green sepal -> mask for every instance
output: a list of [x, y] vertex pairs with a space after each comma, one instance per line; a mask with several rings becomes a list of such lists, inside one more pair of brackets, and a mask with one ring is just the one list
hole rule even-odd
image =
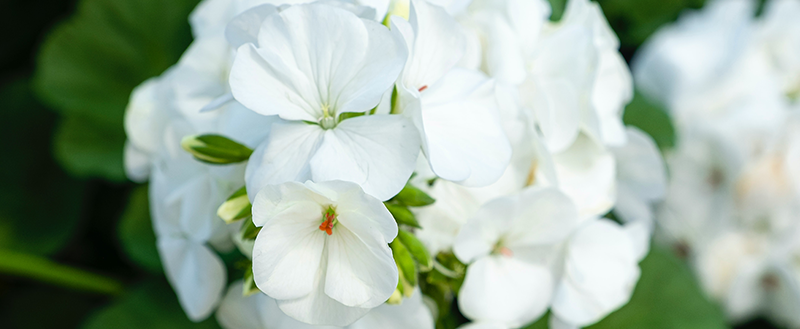
[[412, 288], [417, 285], [417, 278], [418, 274], [416, 265], [409, 250], [406, 247], [399, 239], [395, 239], [390, 245], [393, 253], [393, 256], [398, 266], [399, 271]]
[[256, 227], [252, 220], [247, 220], [242, 226], [240, 230], [240, 234], [241, 234], [243, 240], [254, 240], [260, 231], [262, 227]]
[[210, 134], [204, 135], [192, 135], [184, 137], [181, 141], [182, 148], [194, 156], [197, 160], [211, 164], [229, 164], [242, 162], [248, 160], [253, 150], [246, 146], [220, 135]]
[[217, 215], [229, 224], [236, 221], [250, 217], [252, 206], [247, 195], [246, 187], [242, 187], [230, 196], [217, 210]]
[[417, 228], [421, 228], [413, 213], [409, 210], [407, 206], [389, 203], [384, 203], [386, 207], [395, 219], [398, 224], [402, 224]]
[[248, 262], [247, 267], [244, 273], [243, 278], [243, 296], [247, 297], [256, 293], [260, 291], [256, 285], [254, 281], [254, 277], [252, 267], [252, 262]]
[[418, 207], [425, 206], [433, 204], [436, 201], [426, 193], [410, 184], [406, 184], [404, 188], [395, 196], [391, 199], [401, 204], [410, 207]]
[[411, 233], [400, 229], [398, 233], [398, 238], [418, 263], [420, 272], [429, 272], [433, 267], [433, 261], [429, 253], [422, 243]]
[[347, 119], [358, 117], [362, 116], [366, 114], [365, 112], [344, 112], [339, 115], [338, 120], [340, 122]]

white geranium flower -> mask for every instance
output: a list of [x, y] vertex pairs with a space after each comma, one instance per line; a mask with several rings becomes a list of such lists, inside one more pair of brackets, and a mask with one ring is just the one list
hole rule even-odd
[[458, 295], [458, 302], [461, 311], [472, 320], [500, 323], [513, 327], [520, 327], [539, 317], [547, 310], [554, 287], [554, 279], [548, 266], [555, 255], [554, 248], [568, 237], [578, 222], [577, 210], [568, 197], [554, 189], [531, 188], [517, 195], [493, 200], [482, 207], [462, 228], [453, 247], [455, 255], [463, 262], [469, 264], [464, 282]]
[[242, 293], [243, 282], [239, 281], [231, 285], [216, 314], [218, 322], [225, 329], [369, 329], [379, 328], [384, 329], [406, 329], [410, 328], [427, 329], [434, 329], [434, 322], [429, 309], [423, 304], [421, 292], [417, 291], [409, 298], [404, 299], [402, 305], [395, 305], [383, 304], [374, 309], [358, 321], [346, 327], [316, 326], [299, 322], [286, 315], [280, 310], [276, 301], [268, 296], [260, 293], [245, 297]]
[[255, 197], [253, 204], [253, 221], [261, 230], [256, 239], [252, 255], [254, 279], [259, 289], [276, 300], [281, 310], [299, 321], [312, 324], [349, 325], [388, 299], [395, 290], [398, 280], [397, 268], [388, 245], [397, 235], [398, 229], [392, 216], [379, 200], [364, 193], [357, 184], [341, 181], [331, 181], [319, 183], [307, 182], [303, 184], [295, 182], [265, 186]]
[[800, 96], [800, 59], [796, 54], [800, 53], [800, 20], [796, 19], [800, 16], [800, 3], [793, 0], [771, 0], [765, 6], [762, 25], [759, 32], [762, 36], [765, 48], [772, 59], [771, 63], [774, 67], [774, 71], [779, 77], [782, 89], [789, 97], [796, 98]]
[[663, 199], [666, 192], [666, 171], [664, 162], [655, 143], [649, 135], [634, 127], [628, 127], [626, 131], [628, 143], [622, 147], [612, 148], [617, 164], [616, 174], [618, 182], [616, 203], [614, 211], [624, 222], [644, 221], [649, 223], [653, 221], [653, 213], [651, 207], [654, 202]]
[[575, 231], [566, 243], [562, 275], [554, 294], [551, 308], [552, 314], [560, 321], [580, 328], [597, 322], [629, 301], [640, 275], [640, 270], [638, 266], [639, 256], [631, 238], [620, 225], [606, 219], [591, 219]]
[[424, 0], [411, 0], [409, 21], [396, 16], [392, 17], [392, 29], [402, 36], [409, 50], [409, 57], [404, 70], [397, 82], [397, 110], [412, 119], [421, 136], [423, 151], [433, 171], [437, 176], [469, 186], [485, 186], [497, 180], [506, 168], [511, 155], [511, 148], [500, 123], [493, 85], [483, 74], [475, 70], [454, 68], [465, 52], [466, 38], [461, 27], [443, 8], [430, 4]]
[[248, 190], [257, 191], [269, 184], [311, 179], [315, 181], [344, 180], [360, 184], [366, 192], [384, 201], [400, 191], [412, 173], [419, 150], [419, 137], [412, 123], [403, 117], [395, 115], [368, 115], [342, 120], [341, 114], [351, 112], [364, 113], [375, 107], [386, 90], [390, 88], [402, 69], [406, 56], [405, 47], [385, 27], [373, 21], [358, 18], [355, 14], [329, 5], [312, 4], [293, 6], [265, 19], [258, 35], [258, 45], [246, 44], [239, 48], [231, 72], [231, 87], [234, 97], [246, 107], [263, 115], [277, 115], [292, 122], [276, 125], [272, 130], [267, 142], [260, 145], [251, 156], [246, 175]]

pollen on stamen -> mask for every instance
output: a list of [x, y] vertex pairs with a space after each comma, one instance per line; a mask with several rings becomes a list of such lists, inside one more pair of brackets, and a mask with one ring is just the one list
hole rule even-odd
[[336, 214], [330, 209], [324, 213], [324, 218], [325, 220], [320, 224], [319, 229], [319, 230], [324, 231], [328, 236], [332, 235], [332, 230], [334, 226], [336, 218]]
[[508, 257], [512, 257], [513, 255], [513, 251], [506, 247], [502, 247], [497, 251], [502, 255]]
[[427, 89], [428, 87], [429, 86], [425, 85], [421, 87], [417, 90], [420, 92], [421, 92]]

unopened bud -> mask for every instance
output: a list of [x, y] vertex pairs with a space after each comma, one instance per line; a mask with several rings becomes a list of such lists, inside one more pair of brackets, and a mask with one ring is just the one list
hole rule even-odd
[[253, 151], [248, 147], [221, 135], [208, 134], [206, 135], [193, 135], [184, 137], [181, 142], [181, 147], [194, 156], [197, 160], [212, 164], [228, 164], [242, 162], [248, 160]]
[[246, 187], [242, 187], [233, 194], [218, 208], [217, 215], [229, 224], [236, 221], [247, 218], [251, 216], [251, 210], [252, 206], [247, 195]]

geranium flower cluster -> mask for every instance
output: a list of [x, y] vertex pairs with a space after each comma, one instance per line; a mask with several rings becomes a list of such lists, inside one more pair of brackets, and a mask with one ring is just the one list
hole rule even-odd
[[[151, 209], [158, 249], [168, 278], [189, 318], [199, 321], [215, 313], [223, 328], [300, 328], [318, 326], [357, 328], [430, 328], [456, 295], [460, 311], [474, 322], [467, 327], [519, 328], [552, 310], [551, 323], [567, 328], [591, 325], [627, 302], [639, 277], [638, 261], [646, 254], [653, 225], [650, 205], [664, 194], [665, 176], [659, 153], [649, 136], [622, 123], [622, 112], [633, 93], [631, 74], [618, 51], [619, 43], [597, 4], [584, 0], [571, 0], [561, 21], [550, 22], [550, 5], [544, 0], [453, 1], [441, 0], [356, 1], [204, 0], [189, 17], [195, 40], [176, 65], [134, 89], [126, 115], [126, 170], [130, 179], [149, 182]], [[219, 254], [235, 254], [239, 251], [242, 279], [229, 284], [228, 269]]]
[[704, 10], [685, 13], [676, 24], [662, 28], [646, 45], [634, 63], [637, 82], [643, 91], [666, 106], [674, 118], [677, 135], [677, 147], [667, 158], [671, 175], [668, 196], [658, 212], [659, 240], [673, 246], [691, 261], [706, 293], [722, 303], [731, 321], [742, 321], [758, 315], [770, 317], [776, 322], [792, 327], [800, 327], [800, 243], [800, 104], [798, 100], [800, 82], [800, 0], [768, 0], [760, 15], [756, 16], [758, 3], [754, 0], [712, 1]]

